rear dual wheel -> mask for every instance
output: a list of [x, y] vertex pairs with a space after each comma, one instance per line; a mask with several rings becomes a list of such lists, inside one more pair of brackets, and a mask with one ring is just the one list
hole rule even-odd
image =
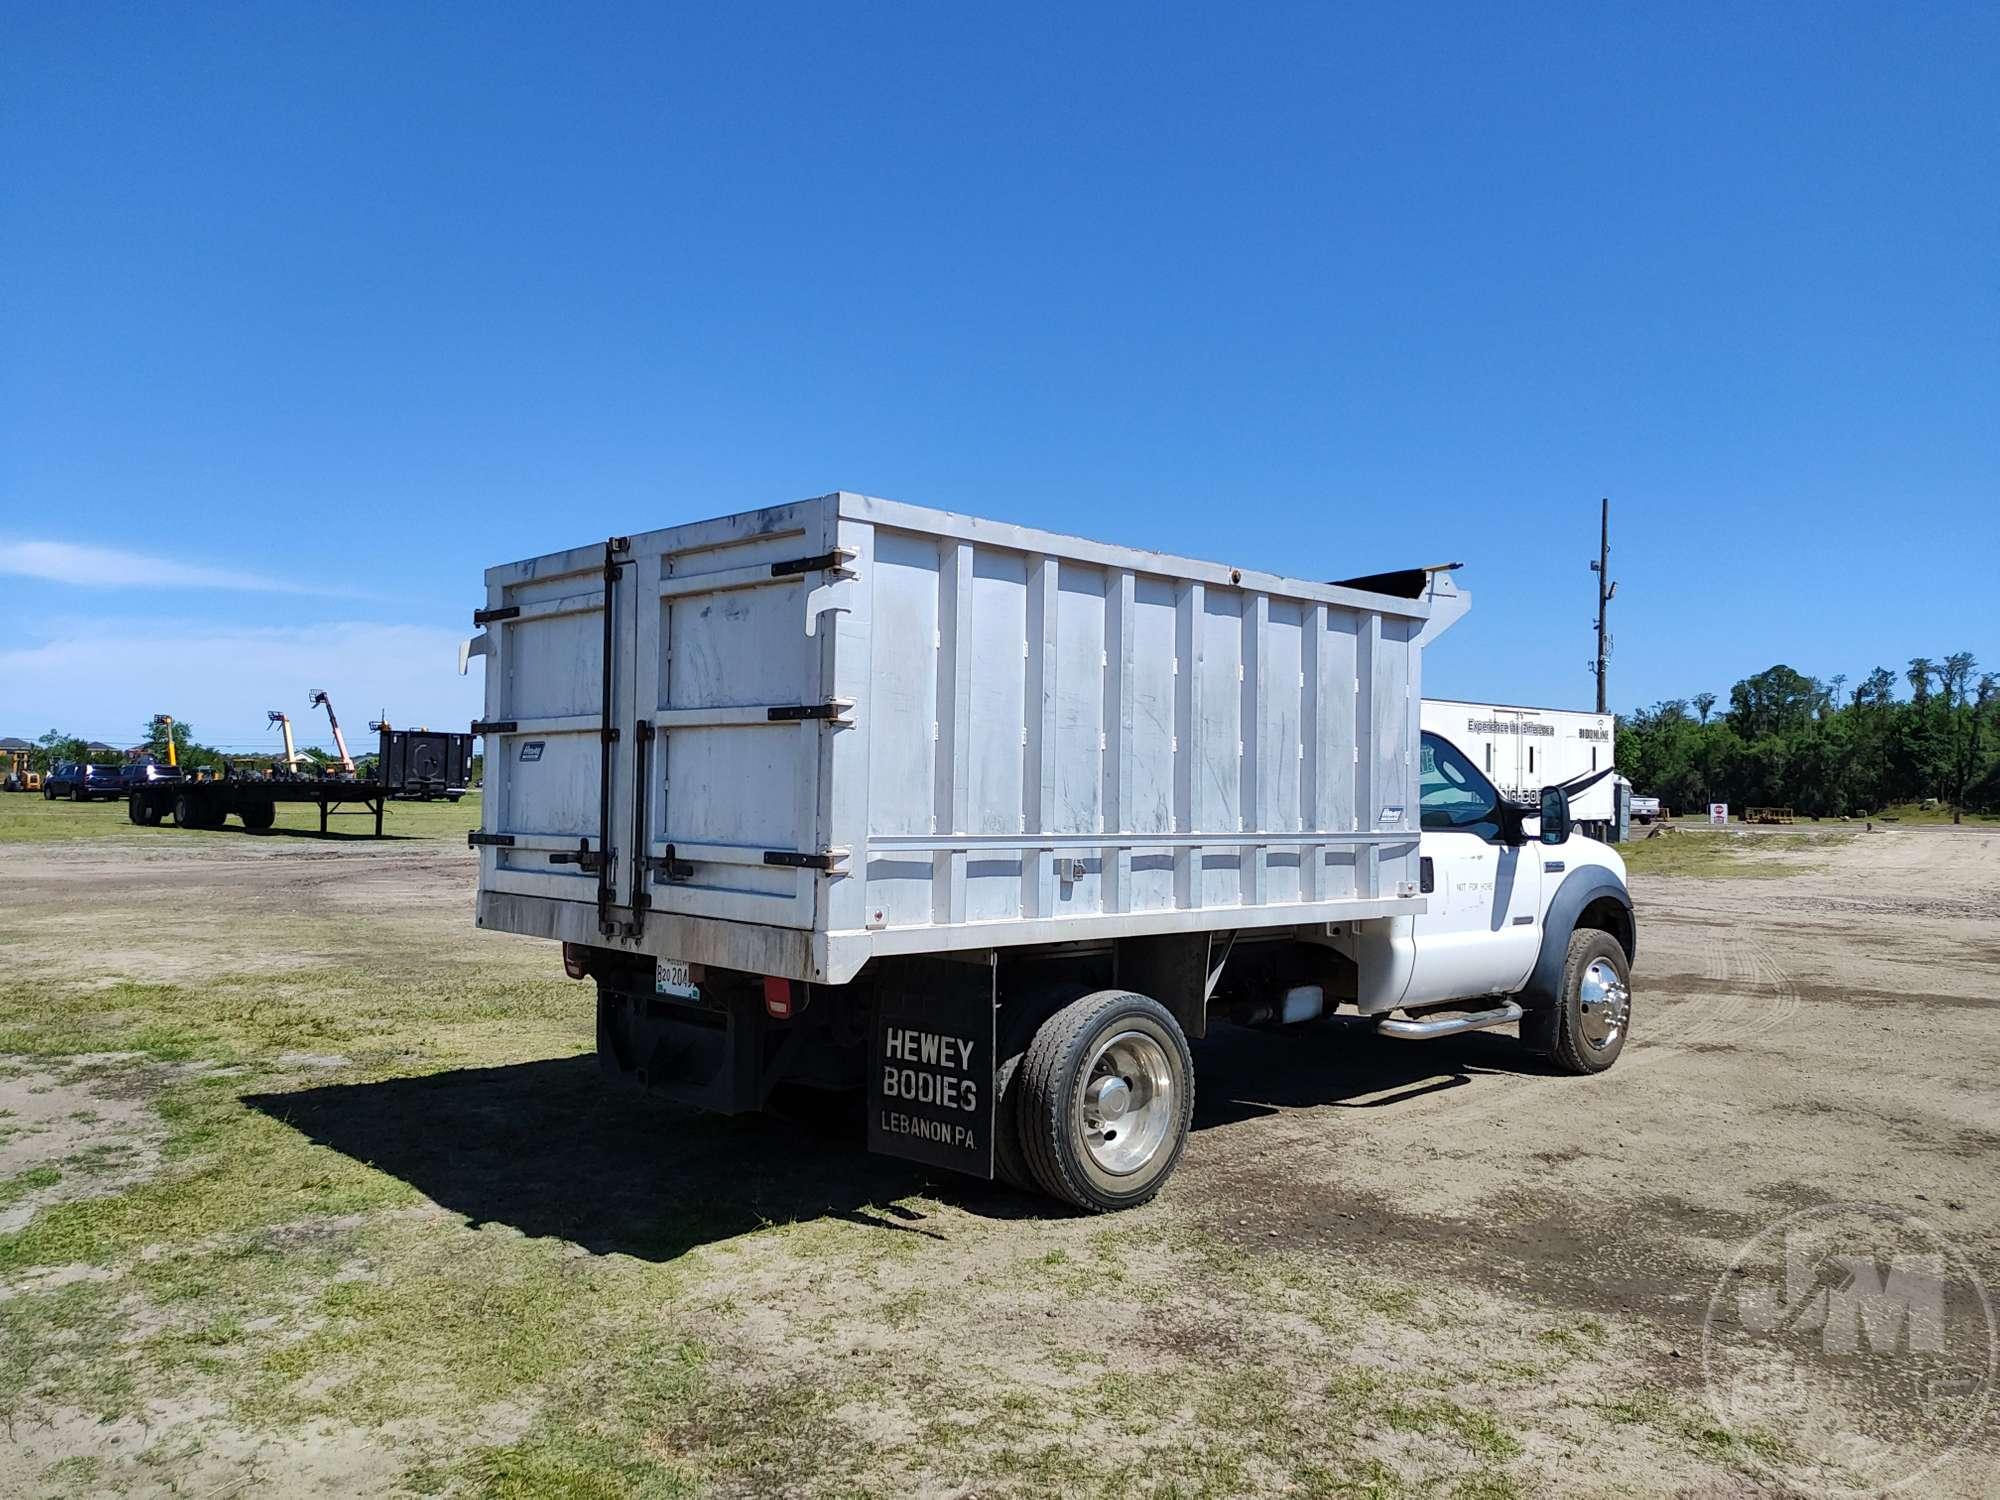
[[173, 805], [173, 819], [177, 826], [186, 829], [210, 829], [222, 827], [225, 815], [219, 810], [211, 808], [203, 801], [182, 793], [176, 796]]
[[995, 1146], [1003, 1176], [1026, 1175], [1047, 1194], [1094, 1213], [1145, 1204], [1160, 1190], [1184, 1151], [1193, 1107], [1193, 1064], [1185, 1037], [1171, 1014], [1154, 999], [1128, 991], [1109, 990], [1083, 996], [1058, 1010], [1040, 1025], [1010, 1077], [1001, 1080], [999, 1143]]

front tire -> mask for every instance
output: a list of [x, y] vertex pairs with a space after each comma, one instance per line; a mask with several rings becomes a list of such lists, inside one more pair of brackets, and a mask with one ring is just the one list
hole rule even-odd
[[1090, 1212], [1104, 1212], [1138, 1206], [1155, 1196], [1180, 1159], [1191, 1123], [1194, 1085], [1192, 1057], [1179, 1024], [1159, 1002], [1129, 991], [1107, 990], [1084, 996], [1054, 1013], [1035, 1033], [1014, 1081], [1020, 1090], [1017, 1118], [1025, 1164], [1044, 1193]]
[[1530, 1050], [1548, 1058], [1566, 1072], [1583, 1075], [1601, 1073], [1617, 1062], [1629, 1035], [1631, 1016], [1629, 961], [1622, 946], [1613, 935], [1595, 928], [1580, 928], [1571, 933], [1556, 1004], [1522, 1018], [1521, 1037]]

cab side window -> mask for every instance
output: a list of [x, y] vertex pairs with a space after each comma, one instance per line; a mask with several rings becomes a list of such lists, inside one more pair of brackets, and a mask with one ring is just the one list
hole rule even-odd
[[1492, 842], [1500, 837], [1499, 796], [1492, 784], [1455, 746], [1435, 735], [1426, 732], [1421, 739], [1420, 809], [1422, 829], [1436, 831], [1465, 831]]

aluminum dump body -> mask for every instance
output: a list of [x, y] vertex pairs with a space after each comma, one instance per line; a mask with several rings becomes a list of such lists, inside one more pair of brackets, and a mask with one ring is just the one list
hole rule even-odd
[[1416, 597], [1290, 579], [839, 492], [808, 501], [602, 542], [488, 570], [476, 652], [486, 657], [485, 784], [478, 913], [482, 925], [796, 979], [844, 983], [871, 957], [1348, 920], [1420, 912], [1415, 771], [1421, 641], [1464, 607], [1446, 577], [1421, 575]]

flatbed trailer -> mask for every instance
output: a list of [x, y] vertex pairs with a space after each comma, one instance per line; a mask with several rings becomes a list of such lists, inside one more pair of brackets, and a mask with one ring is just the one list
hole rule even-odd
[[267, 777], [239, 776], [212, 779], [156, 782], [128, 791], [128, 816], [133, 823], [150, 827], [169, 819], [178, 827], [206, 829], [220, 828], [234, 814], [248, 831], [263, 832], [273, 827], [279, 803], [302, 803], [318, 806], [320, 833], [328, 832], [329, 816], [338, 816], [350, 804], [358, 805], [360, 816], [373, 815], [373, 837], [383, 836], [383, 809], [393, 789], [382, 782], [328, 777]]
[[328, 833], [330, 816], [373, 816], [373, 836], [382, 838], [384, 806], [389, 799], [456, 801], [467, 792], [473, 735], [383, 728], [373, 776], [272, 774], [155, 781], [127, 790], [128, 816], [135, 825], [154, 826], [170, 818], [179, 827], [218, 829], [234, 814], [248, 831], [263, 832], [273, 827], [279, 803], [306, 803], [319, 808], [319, 833]]

